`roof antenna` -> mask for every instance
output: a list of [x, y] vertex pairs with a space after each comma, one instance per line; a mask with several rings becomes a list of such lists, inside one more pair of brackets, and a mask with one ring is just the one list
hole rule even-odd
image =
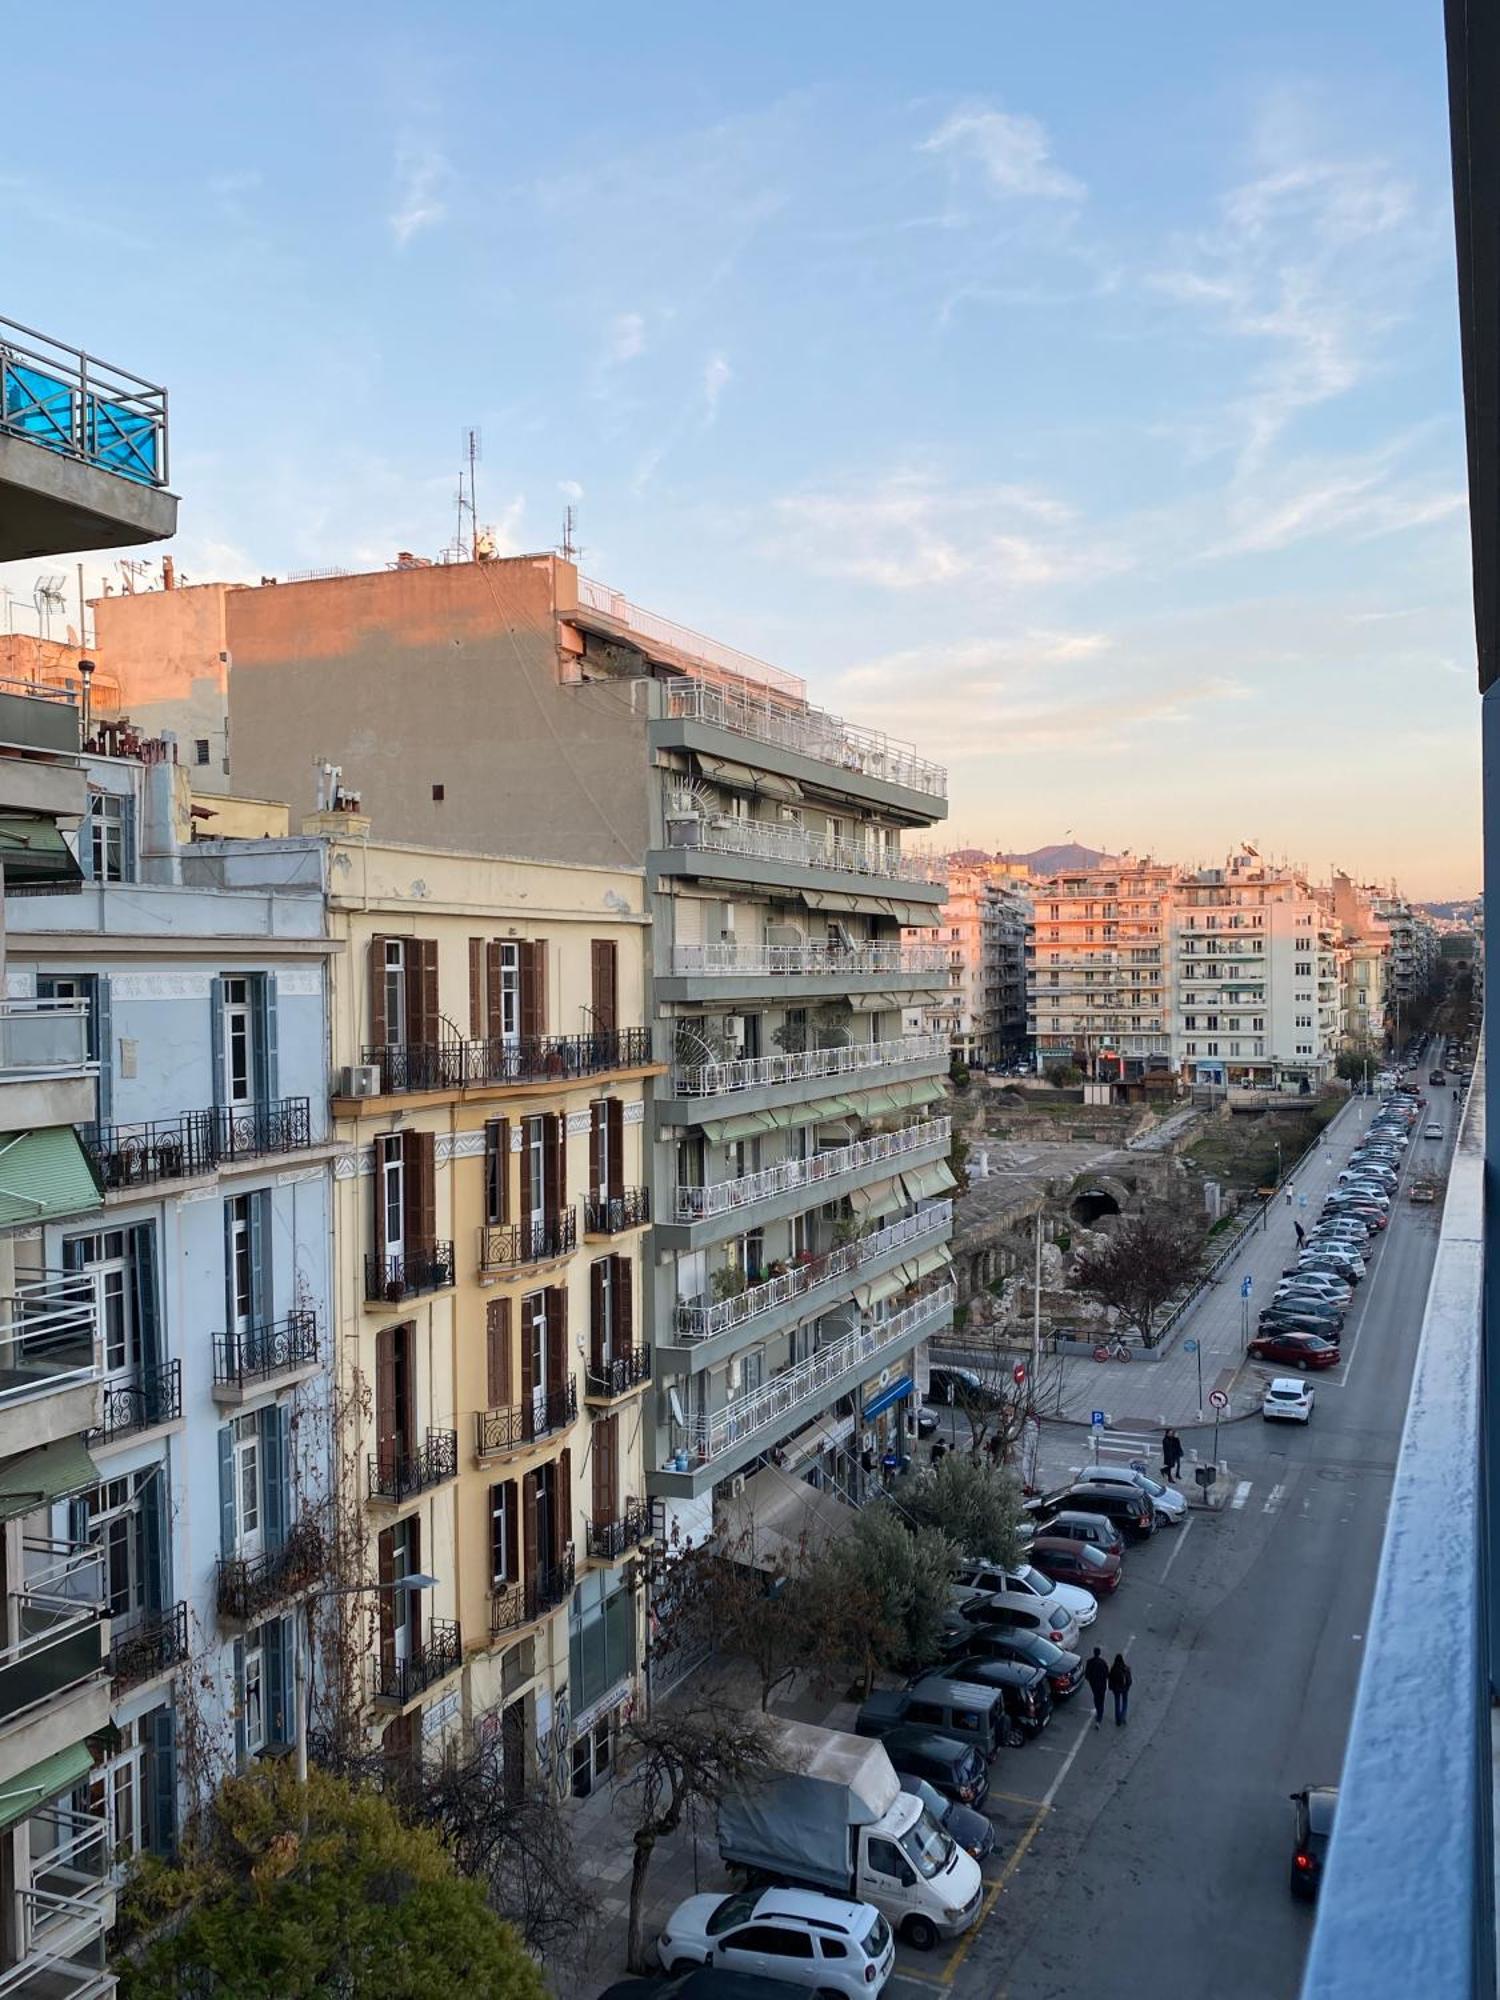
[[[477, 517], [476, 464], [482, 457], [482, 434], [478, 426], [468, 426], [463, 430], [461, 448], [468, 470], [468, 493], [466, 498], [464, 487], [464, 470], [461, 464], [457, 501], [457, 522], [455, 543], [461, 559], [466, 553], [470, 560], [478, 561], [479, 552], [479, 533]], [[466, 538], [464, 530], [464, 517], [466, 509], [469, 517], [469, 532]]]
[[577, 521], [575, 504], [569, 502], [565, 508], [562, 539], [557, 550], [566, 560], [577, 563], [585, 552], [576, 540]]

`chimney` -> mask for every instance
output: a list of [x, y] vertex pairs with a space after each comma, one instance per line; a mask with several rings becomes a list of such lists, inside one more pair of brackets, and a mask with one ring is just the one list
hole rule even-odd
[[174, 558], [169, 554], [162, 556], [162, 581], [164, 590], [169, 591], [175, 589], [175, 569]]
[[[140, 843], [140, 872], [143, 881], [180, 886], [182, 877], [180, 849], [176, 827], [178, 769], [169, 754], [158, 761], [147, 763], [142, 767], [142, 789]], [[163, 737], [164, 745], [172, 740]]]

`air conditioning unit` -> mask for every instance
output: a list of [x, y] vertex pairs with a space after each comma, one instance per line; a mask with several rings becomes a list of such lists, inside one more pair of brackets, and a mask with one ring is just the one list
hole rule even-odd
[[351, 1099], [373, 1098], [381, 1094], [381, 1074], [378, 1065], [356, 1065], [346, 1067], [342, 1072], [343, 1086], [340, 1094]]
[[740, 1497], [745, 1490], [746, 1476], [742, 1473], [733, 1476], [728, 1483], [729, 1498], [734, 1499]]

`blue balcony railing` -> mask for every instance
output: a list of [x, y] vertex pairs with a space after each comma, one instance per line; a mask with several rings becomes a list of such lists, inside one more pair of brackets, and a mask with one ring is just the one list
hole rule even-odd
[[167, 484], [167, 390], [17, 323], [0, 318], [0, 431], [17, 435], [44, 448], [153, 488]]
[[1486, 1570], [1488, 1548], [1484, 1338], [1484, 1066], [1481, 1058], [1471, 1087], [1453, 1164], [1363, 1652], [1363, 1668], [1342, 1772], [1333, 1843], [1319, 1893], [1318, 1917], [1301, 2000], [1369, 2000], [1369, 1996], [1421, 1993], [1456, 2000], [1486, 2000], [1494, 1994], [1494, 1888], [1489, 1618], [1496, 1607]]

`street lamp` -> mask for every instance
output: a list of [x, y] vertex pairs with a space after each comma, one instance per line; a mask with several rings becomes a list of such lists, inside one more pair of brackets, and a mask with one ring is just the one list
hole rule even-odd
[[313, 1602], [353, 1596], [389, 1594], [403, 1598], [413, 1593], [430, 1591], [438, 1587], [439, 1579], [428, 1573], [417, 1571], [390, 1582], [366, 1583], [332, 1587], [313, 1593], [304, 1601], [303, 1614], [298, 1620], [295, 1699], [296, 1705], [295, 1731], [296, 1775], [299, 1786], [306, 1787], [308, 1775], [307, 1751], [311, 1686], [310, 1625], [307, 1612]]

